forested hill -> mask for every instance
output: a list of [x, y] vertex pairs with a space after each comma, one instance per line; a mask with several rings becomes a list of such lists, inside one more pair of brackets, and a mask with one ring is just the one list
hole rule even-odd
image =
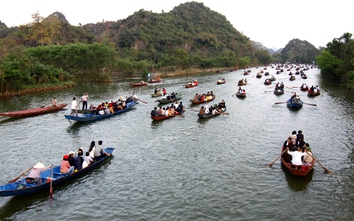
[[109, 21], [93, 24], [86, 24], [82, 28], [94, 37], [94, 41], [99, 42], [107, 38], [112, 42], [116, 43], [116, 50], [123, 56], [126, 49], [134, 48], [140, 51], [147, 53], [146, 56], [153, 54], [157, 59], [164, 54], [173, 52], [177, 49], [187, 50], [190, 54], [203, 57], [229, 56], [232, 52], [237, 57], [247, 56], [252, 55], [253, 48], [249, 38], [238, 32], [224, 16], [205, 7], [202, 3], [191, 2], [182, 4], [176, 7], [171, 11], [167, 13], [154, 13], [141, 10], [126, 18], [115, 22]]
[[293, 39], [280, 51], [283, 62], [284, 61], [296, 63], [312, 63], [319, 54], [320, 56], [320, 50], [319, 50], [313, 45], [306, 41], [304, 41], [297, 39]]

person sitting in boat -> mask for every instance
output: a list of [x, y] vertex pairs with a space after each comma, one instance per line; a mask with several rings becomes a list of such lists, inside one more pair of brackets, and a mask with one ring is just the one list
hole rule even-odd
[[193, 99], [194, 100], [199, 100], [199, 96], [200, 95], [196, 94]]
[[314, 92], [314, 86], [312, 85], [309, 90], [310, 92]]
[[161, 116], [166, 116], [166, 109], [164, 108], [162, 108]]
[[196, 80], [194, 80], [193, 84], [196, 86], [198, 86], [198, 81]]
[[155, 87], [154, 93], [157, 94], [159, 94], [157, 93], [161, 90], [159, 90], [156, 88]]
[[298, 166], [298, 169], [300, 169], [300, 167], [303, 163], [302, 161], [302, 157], [305, 156], [307, 151], [306, 152], [302, 152], [300, 147], [298, 147], [297, 150], [293, 151], [289, 151], [289, 148], [287, 148], [287, 153], [292, 156], [292, 158], [291, 163], [296, 166]]
[[89, 152], [86, 152], [85, 155], [84, 160], [82, 166], [82, 168], [85, 168], [93, 162], [93, 159], [91, 157]]
[[224, 100], [223, 100], [218, 104], [218, 108], [222, 109], [226, 108], [226, 104]]
[[131, 97], [134, 101], [137, 101], [138, 99], [137, 95], [134, 93], [133, 94]]
[[70, 151], [68, 155], [69, 157], [68, 161], [70, 165], [70, 166], [74, 166], [74, 160], [75, 152], [71, 151]]
[[182, 112], [183, 110], [183, 105], [181, 101], [176, 109], [178, 113]]
[[311, 165], [311, 163], [313, 160], [312, 152], [305, 149], [302, 151], [306, 153], [307, 154], [303, 157], [303, 161], [304, 165], [309, 166]]
[[125, 102], [125, 103], [129, 103], [133, 101], [133, 97], [131, 96], [129, 96], [129, 98], [128, 96]]
[[158, 116], [162, 116], [163, 114], [163, 110], [161, 106], [160, 106], [158, 110], [157, 109], [157, 114]]
[[242, 93], [242, 88], [240, 86], [238, 89], [238, 93]]
[[74, 166], [70, 166], [68, 159], [69, 161], [69, 155], [64, 155], [60, 165], [60, 171], [62, 174], [66, 173], [70, 173], [74, 170]]
[[153, 107], [155, 108], [151, 111], [151, 116], [153, 117], [158, 116], [157, 107]]
[[204, 110], [205, 114], [209, 114], [210, 113], [209, 110], [209, 106], [207, 104], [204, 106]]
[[204, 106], [202, 106], [199, 111], [199, 114], [204, 115], [205, 113], [205, 111]]
[[292, 103], [299, 103], [300, 101], [299, 95], [295, 94], [297, 93], [295, 91], [294, 94], [291, 96], [290, 101]]
[[176, 98], [176, 94], [178, 93], [172, 92], [171, 95], [171, 100], [174, 100]]
[[79, 147], [77, 154], [78, 155], [74, 157], [74, 171], [77, 171], [82, 169], [84, 159], [83, 154], [83, 150], [80, 148]]
[[246, 92], [244, 88], [242, 91], [242, 94], [246, 94]]
[[101, 159], [101, 158], [106, 156], [110, 156], [110, 154], [105, 151], [102, 145], [103, 143], [103, 141], [101, 140], [97, 142], [99, 143], [98, 144], [96, 148], [95, 147], [94, 156], [94, 160], [96, 160], [96, 161]]
[[317, 93], [319, 91], [319, 87], [320, 86], [316, 85], [313, 91], [315, 93]]
[[167, 93], [166, 89], [164, 88], [162, 89], [163, 95], [164, 97]]
[[104, 111], [104, 112], [106, 115], [111, 114], [111, 112], [109, 108], [105, 108]]
[[27, 183], [34, 183], [41, 184], [41, 178], [40, 176], [41, 172], [47, 170], [51, 168], [51, 166], [45, 166], [40, 162], [36, 164], [35, 164], [29, 174], [27, 175], [26, 180]]
[[56, 101], [56, 97], [53, 97], [52, 100], [51, 105], [52, 107], [56, 107], [58, 104], [57, 99]]

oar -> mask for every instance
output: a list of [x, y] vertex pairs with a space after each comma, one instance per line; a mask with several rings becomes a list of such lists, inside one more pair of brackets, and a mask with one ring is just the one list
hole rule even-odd
[[228, 115], [230, 114], [226, 112], [224, 112], [220, 114], [224, 115]]
[[49, 195], [50, 193], [50, 199], [53, 199], [53, 188], [52, 184], [53, 176], [54, 175], [53, 172], [54, 169], [52, 164], [51, 174], [50, 181], [50, 190]]
[[181, 115], [176, 115], [176, 117], [185, 118], [185, 116]]
[[149, 104], [147, 102], [142, 100], [138, 99], [140, 101], [144, 103], [145, 104]]
[[264, 91], [265, 93], [268, 92], [273, 92], [273, 90], [271, 91]]
[[273, 167], [272, 166], [285, 152], [289, 149], [287, 147], [273, 162], [268, 165], [269, 167]]
[[34, 167], [32, 165], [30, 168], [23, 172], [17, 177], [13, 179], [10, 181], [8, 182], [11, 183], [12, 183], [16, 181], [30, 170]]
[[326, 172], [332, 175], [334, 175], [332, 172], [325, 167], [314, 157], [313, 158], [325, 171]]
[[286, 103], [288, 102], [277, 102], [274, 104], [281, 104]]
[[305, 104], [313, 106], [317, 106], [317, 104], [307, 103], [303, 102], [303, 104]]

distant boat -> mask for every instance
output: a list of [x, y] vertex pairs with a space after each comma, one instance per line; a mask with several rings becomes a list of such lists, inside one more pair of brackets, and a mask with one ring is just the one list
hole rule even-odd
[[29, 117], [39, 115], [48, 113], [58, 111], [62, 109], [68, 105], [66, 103], [62, 103], [55, 106], [45, 106], [38, 108], [23, 110], [8, 112], [4, 112], [0, 113], [0, 116], [8, 117], [17, 118]]

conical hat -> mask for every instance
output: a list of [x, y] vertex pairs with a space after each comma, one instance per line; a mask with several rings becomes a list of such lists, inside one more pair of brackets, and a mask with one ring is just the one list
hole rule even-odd
[[36, 166], [35, 164], [33, 168], [40, 169], [40, 168], [44, 168], [45, 166], [40, 162], [36, 164]]

